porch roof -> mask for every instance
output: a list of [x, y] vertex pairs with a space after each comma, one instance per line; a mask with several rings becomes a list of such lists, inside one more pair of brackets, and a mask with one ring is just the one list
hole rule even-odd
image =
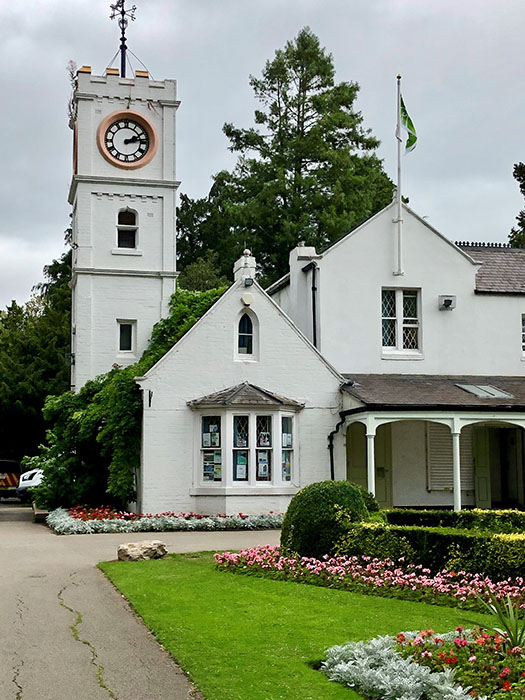
[[295, 409], [300, 409], [304, 407], [304, 403], [282, 396], [247, 382], [243, 382], [239, 384], [187, 402], [187, 405], [193, 408], [198, 408], [218, 406], [242, 406], [247, 407], [251, 406], [262, 407], [285, 407]]
[[[396, 410], [463, 410], [518, 411], [525, 410], [525, 377], [515, 376], [429, 375], [365, 374], [343, 374], [348, 381], [342, 386], [342, 390], [360, 401], [369, 410], [385, 409]], [[503, 397], [480, 397], [458, 385], [489, 386], [508, 394]]]

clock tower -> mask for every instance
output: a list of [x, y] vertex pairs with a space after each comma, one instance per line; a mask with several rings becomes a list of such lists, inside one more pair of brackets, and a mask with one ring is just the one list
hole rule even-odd
[[170, 297], [174, 290], [176, 275], [175, 199], [179, 183], [175, 179], [175, 116], [178, 105], [175, 80], [153, 81], [147, 71], [136, 71], [134, 78], [123, 77], [118, 69], [108, 68], [103, 76], [92, 75], [90, 67], [79, 68], [74, 96], [74, 163], [69, 199], [72, 209], [71, 245], [73, 249], [72, 277], [72, 387], [77, 391], [89, 380], [117, 365], [126, 366], [135, 363], [147, 346], [154, 323], [167, 316]]

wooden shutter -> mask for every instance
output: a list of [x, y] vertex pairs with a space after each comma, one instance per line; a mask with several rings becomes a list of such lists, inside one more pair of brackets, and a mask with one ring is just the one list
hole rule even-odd
[[[430, 490], [453, 490], [453, 462], [452, 437], [449, 427], [439, 423], [427, 422], [427, 451], [428, 481]], [[460, 441], [461, 490], [474, 490], [474, 474], [472, 440], [472, 428], [468, 426], [461, 431]]]

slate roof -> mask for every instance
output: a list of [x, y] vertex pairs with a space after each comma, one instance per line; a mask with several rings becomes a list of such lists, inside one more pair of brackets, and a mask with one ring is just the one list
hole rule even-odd
[[305, 404], [279, 395], [246, 382], [237, 385], [187, 402], [187, 405], [192, 408], [196, 408], [218, 406], [243, 406], [247, 407], [252, 406], [273, 408], [280, 407], [302, 408]]
[[525, 294], [525, 249], [508, 247], [504, 245], [497, 245], [469, 243], [458, 243], [458, 246], [476, 262], [483, 263], [476, 276], [476, 292], [481, 293], [516, 294]]
[[[376, 408], [410, 409], [422, 408], [438, 410], [452, 409], [497, 410], [525, 410], [525, 377], [477, 376], [409, 375], [383, 374], [365, 374], [345, 375], [349, 382], [342, 387], [344, 391], [358, 399], [369, 409]], [[498, 398], [480, 398], [456, 385], [459, 384], [478, 385], [488, 385], [508, 393], [512, 397]]]

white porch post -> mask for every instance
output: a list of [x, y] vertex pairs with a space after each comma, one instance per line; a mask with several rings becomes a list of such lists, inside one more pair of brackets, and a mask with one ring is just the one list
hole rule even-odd
[[366, 435], [367, 441], [367, 489], [374, 497], [376, 492], [375, 485], [375, 432], [370, 432], [371, 429], [367, 425], [367, 431]]
[[454, 431], [452, 434], [453, 462], [453, 486], [454, 508], [455, 512], [461, 510], [461, 483], [460, 460], [460, 432]]

